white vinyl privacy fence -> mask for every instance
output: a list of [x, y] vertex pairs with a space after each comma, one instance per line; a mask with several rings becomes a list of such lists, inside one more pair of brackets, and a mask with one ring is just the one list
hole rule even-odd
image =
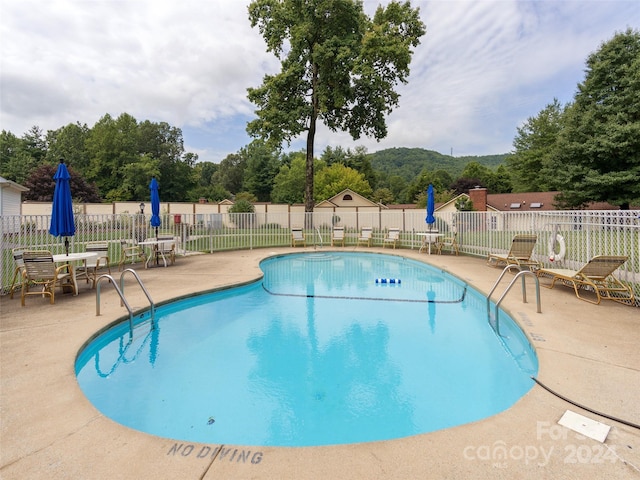
[[[534, 233], [539, 236], [533, 256], [544, 265], [578, 268], [597, 254], [626, 255], [629, 260], [615, 273], [621, 280], [633, 285], [636, 296], [640, 298], [640, 210], [627, 211], [478, 212], [436, 213], [436, 224], [432, 227], [442, 233], [456, 232], [461, 254], [484, 257], [491, 253], [507, 253], [515, 233]], [[291, 244], [291, 227], [303, 227], [308, 247], [325, 248], [331, 244], [331, 233], [334, 225], [345, 226], [345, 248], [356, 248], [359, 232], [364, 226], [373, 228], [373, 245], [381, 245], [389, 228], [399, 228], [401, 232], [398, 248], [419, 249], [423, 238], [418, 233], [428, 231], [424, 210], [408, 209], [358, 212], [270, 213], [231, 213], [162, 215], [162, 225], [157, 232], [159, 236], [176, 237], [179, 255], [242, 249], [283, 247]], [[111, 263], [117, 264], [121, 254], [121, 242], [135, 243], [156, 236], [156, 229], [149, 225], [150, 214], [76, 214], [76, 233], [70, 240], [72, 252], [84, 251], [87, 241], [108, 241]], [[2, 262], [0, 284], [2, 293], [9, 291], [15, 268], [12, 253], [13, 248], [47, 249], [55, 254], [64, 252], [64, 239], [52, 237], [48, 232], [50, 217], [46, 215], [1, 216], [0, 231]], [[561, 242], [566, 252], [562, 261], [550, 262], [550, 255], [558, 252]]]

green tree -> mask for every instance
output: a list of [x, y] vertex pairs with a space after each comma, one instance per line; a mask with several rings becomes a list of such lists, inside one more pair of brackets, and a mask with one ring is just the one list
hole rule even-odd
[[[157, 123], [146, 120], [138, 124], [137, 142], [137, 152], [140, 157], [146, 156], [156, 161], [158, 166], [158, 180], [162, 182], [162, 193], [161, 199], [165, 201], [187, 201], [189, 191], [196, 186], [196, 180], [191, 169], [198, 157], [193, 154], [185, 154], [182, 132], [179, 128], [170, 126], [166, 121]], [[144, 181], [147, 188], [151, 177]]]
[[271, 149], [264, 143], [258, 140], [254, 140], [250, 145], [242, 149], [242, 154], [247, 158], [245, 170], [244, 174], [243, 189], [254, 194], [258, 201], [266, 202], [271, 200], [271, 195], [275, 177], [279, 170], [279, 159], [277, 153]]
[[348, 158], [348, 150], [345, 150], [340, 146], [335, 147], [327, 146], [320, 157], [329, 167], [335, 163], [340, 163], [347, 166]]
[[[148, 154], [144, 154], [137, 161], [124, 165], [121, 170], [122, 174], [122, 180], [120, 185], [117, 190], [111, 193], [117, 192], [117, 197], [125, 199], [133, 199], [137, 201], [150, 200], [150, 192], [149, 185], [153, 176], [159, 177], [159, 161]], [[164, 197], [164, 185], [160, 185], [161, 199]]]
[[500, 165], [493, 174], [488, 188], [491, 192], [496, 193], [512, 193], [512, 185], [510, 173], [508, 169], [504, 165]]
[[573, 104], [567, 109], [564, 128], [560, 137], [557, 151], [555, 172], [558, 176], [561, 193], [557, 200], [561, 207], [578, 208], [590, 201], [607, 201], [627, 210], [632, 202], [640, 202], [640, 101], [640, 31], [628, 29], [623, 33], [618, 33], [610, 40], [602, 44], [596, 52], [589, 56], [586, 62], [585, 79], [579, 86]]
[[115, 120], [107, 113], [92, 128], [85, 143], [90, 160], [89, 168], [86, 174], [88, 180], [96, 183], [102, 196], [108, 201], [129, 200], [128, 196], [124, 198], [120, 188], [123, 174], [122, 167], [127, 164], [132, 163], [138, 160], [137, 121], [131, 115], [123, 114]]
[[46, 137], [42, 130], [39, 126], [34, 126], [22, 136], [22, 147], [24, 152], [33, 159], [36, 165], [40, 165], [45, 158], [47, 150], [47, 144]]
[[419, 176], [411, 182], [407, 188], [406, 193], [407, 198], [405, 203], [424, 203], [426, 206], [426, 191], [430, 183], [433, 185], [435, 193], [443, 191], [449, 186], [441, 182], [441, 177], [434, 172], [431, 172], [425, 169], [421, 172]]
[[251, 201], [255, 201], [255, 197], [251, 194], [247, 192], [243, 192], [238, 195], [234, 204], [229, 210], [230, 218], [233, 223], [235, 223], [238, 228], [251, 228], [255, 223], [255, 215], [249, 215], [255, 213], [255, 208]]
[[513, 186], [513, 191], [520, 192], [551, 191], [557, 189], [556, 176], [553, 172], [553, 160], [558, 148], [557, 144], [562, 127], [563, 117], [566, 109], [555, 98], [552, 103], [548, 105], [535, 117], [530, 117], [523, 126], [517, 128], [517, 134], [513, 142], [514, 150], [506, 160]]
[[266, 75], [261, 87], [248, 89], [248, 99], [258, 106], [257, 119], [248, 123], [247, 130], [251, 135], [270, 141], [278, 148], [306, 131], [305, 211], [312, 212], [314, 207], [314, 145], [317, 121], [322, 121], [331, 131], [344, 130], [357, 140], [362, 134], [380, 139], [387, 135], [385, 116], [398, 104], [399, 96], [393, 89], [399, 81], [406, 84], [413, 48], [419, 44], [419, 39], [425, 32], [425, 27], [419, 17], [419, 9], [412, 9], [409, 2], [391, 1], [386, 8], [378, 7], [372, 20], [365, 15], [362, 2], [354, 0], [255, 0], [249, 4], [249, 17], [253, 28], [257, 26], [267, 45], [267, 51], [273, 52], [281, 61], [281, 72], [275, 75]]
[[372, 200], [379, 203], [385, 204], [389, 204], [394, 203], [395, 198], [391, 189], [385, 187], [377, 189], [373, 192], [372, 196]]
[[291, 205], [297, 203], [302, 203], [304, 199], [305, 173], [305, 159], [303, 153], [299, 153], [297, 157], [293, 158], [290, 165], [282, 165], [278, 173], [274, 179], [274, 183], [272, 191], [272, 201], [276, 203], [285, 203]]
[[37, 165], [37, 160], [29, 155], [23, 147], [23, 140], [8, 131], [3, 130], [0, 136], [0, 176], [16, 182], [20, 184], [24, 184], [30, 173]]
[[71, 166], [82, 175], [86, 175], [89, 170], [89, 156], [86, 148], [85, 143], [90, 131], [89, 127], [85, 124], [75, 123], [77, 124], [69, 124], [56, 130], [47, 131], [47, 138], [48, 148], [46, 158], [49, 163], [57, 164], [59, 158], [64, 158], [68, 166]]
[[393, 203], [407, 203], [406, 197], [408, 196], [407, 191], [408, 187], [408, 183], [403, 176], [399, 175], [389, 175], [387, 182], [381, 182], [382, 185], [388, 184], [388, 187], [391, 191], [393, 195]]
[[244, 171], [246, 164], [246, 159], [243, 155], [237, 154], [230, 154], [221, 161], [217, 170], [214, 174], [212, 178], [214, 182], [233, 194], [236, 194], [240, 192], [242, 188], [244, 177]]
[[362, 174], [353, 169], [340, 164], [336, 164], [322, 169], [317, 172], [315, 180], [315, 198], [323, 200], [327, 199], [335, 195], [348, 188], [361, 195], [367, 198], [371, 197], [372, 193], [371, 187]]

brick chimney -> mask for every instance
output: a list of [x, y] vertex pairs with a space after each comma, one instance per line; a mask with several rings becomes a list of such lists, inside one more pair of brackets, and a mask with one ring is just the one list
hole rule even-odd
[[479, 186], [477, 186], [473, 189], [469, 190], [469, 196], [475, 211], [487, 211], [487, 189]]

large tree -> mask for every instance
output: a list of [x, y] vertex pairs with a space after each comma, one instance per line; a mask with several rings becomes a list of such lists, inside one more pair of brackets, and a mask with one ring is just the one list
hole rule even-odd
[[318, 199], [324, 200], [330, 198], [348, 188], [361, 195], [367, 198], [372, 197], [372, 189], [363, 174], [354, 169], [347, 167], [340, 163], [336, 163], [329, 167], [326, 167], [317, 172], [315, 182], [315, 194]]
[[[57, 166], [44, 163], [32, 171], [24, 183], [25, 187], [29, 188], [29, 191], [23, 193], [23, 199], [44, 202], [51, 202], [55, 189], [55, 183], [54, 176], [57, 170]], [[68, 170], [71, 177], [69, 181], [73, 200], [78, 202], [93, 203], [98, 203], [102, 201], [95, 185], [89, 183], [77, 172], [69, 165]]]
[[558, 198], [560, 207], [578, 208], [590, 201], [607, 201], [628, 210], [630, 203], [640, 202], [640, 100], [640, 31], [629, 29], [617, 34], [587, 58], [585, 80], [580, 84], [572, 105], [567, 109], [564, 127], [560, 136], [556, 160], [555, 172], [559, 178], [562, 193]]
[[552, 103], [548, 105], [535, 117], [530, 117], [522, 126], [517, 128], [517, 134], [513, 142], [514, 152], [506, 159], [510, 169], [514, 192], [520, 192], [552, 191], [558, 188], [556, 175], [554, 174], [553, 159], [557, 150], [557, 144], [562, 127], [562, 120], [565, 110], [558, 100], [554, 99]]
[[248, 97], [257, 107], [257, 118], [248, 124], [247, 129], [252, 136], [261, 137], [279, 147], [306, 132], [305, 211], [312, 212], [314, 205], [314, 145], [317, 121], [322, 121], [332, 131], [345, 130], [356, 140], [363, 134], [379, 139], [387, 135], [385, 116], [398, 104], [399, 96], [394, 89], [399, 82], [406, 83], [412, 54], [426, 30], [419, 16], [419, 9], [412, 9], [410, 3], [393, 1], [385, 7], [378, 7], [372, 20], [364, 13], [362, 1], [352, 0], [254, 0], [249, 6], [249, 18], [253, 27], [257, 26], [267, 45], [267, 50], [275, 54], [281, 61], [281, 72], [274, 75], [265, 75], [262, 86], [248, 89]]
[[243, 190], [251, 193], [261, 202], [271, 201], [272, 190], [274, 182], [274, 178], [278, 173], [280, 166], [278, 155], [265, 144], [259, 140], [255, 140], [246, 147], [242, 149], [241, 154], [246, 157], [246, 163], [243, 184]]

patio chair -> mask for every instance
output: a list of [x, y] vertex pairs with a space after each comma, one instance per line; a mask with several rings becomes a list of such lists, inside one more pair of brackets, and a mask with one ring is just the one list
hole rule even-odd
[[513, 237], [511, 246], [509, 251], [506, 255], [496, 254], [489, 254], [487, 260], [487, 265], [495, 267], [511, 265], [515, 265], [521, 268], [525, 267], [530, 269], [539, 267], [539, 262], [531, 258], [537, 241], [537, 235], [533, 234], [518, 234]]
[[15, 290], [19, 287], [21, 288], [24, 281], [24, 272], [25, 270], [23, 258], [23, 254], [24, 248], [22, 247], [12, 249], [15, 267], [14, 274], [11, 285], [10, 290], [10, 298], [13, 299], [13, 294]]
[[344, 226], [334, 226], [333, 231], [331, 242], [331, 245], [334, 246], [337, 244], [339, 244], [344, 247], [345, 245], [345, 231]]
[[[55, 304], [55, 290], [56, 286], [62, 287], [66, 285], [62, 282], [66, 280], [73, 285], [73, 268], [71, 264], [63, 264], [56, 267], [52, 254], [48, 251], [39, 251], [25, 250], [23, 253], [23, 258], [25, 270], [22, 286], [21, 295], [21, 305], [25, 307], [25, 297], [31, 295], [48, 295], [50, 298], [50, 304]], [[33, 287], [41, 287], [40, 291], [29, 291]], [[76, 286], [72, 285], [75, 293]]]
[[97, 280], [100, 275], [100, 270], [111, 275], [109, 253], [108, 254], [109, 246], [108, 242], [104, 241], [95, 241], [93, 242], [87, 242], [85, 249], [86, 252], [92, 252], [96, 254], [97, 258], [94, 265], [87, 264], [86, 267], [80, 267], [76, 268], [76, 277], [78, 277], [79, 272], [83, 272], [86, 277], [87, 282], [92, 281], [92, 288], [96, 287]]
[[292, 239], [291, 240], [291, 246], [294, 247], [298, 245], [298, 244], [302, 244], [305, 248], [306, 246], [306, 239], [302, 228], [300, 227], [293, 227], [291, 230]]
[[[544, 287], [553, 288], [557, 281], [565, 285], [573, 287], [576, 295], [579, 299], [595, 304], [599, 304], [602, 298], [630, 305], [634, 305], [634, 291], [611, 274], [624, 263], [629, 257], [623, 256], [600, 255], [594, 257], [586, 264], [578, 270], [562, 268], [539, 268], [535, 274], [539, 277], [550, 277], [552, 282]], [[581, 290], [591, 290], [595, 295], [595, 300], [580, 294]]]
[[392, 227], [394, 228], [389, 228], [388, 232], [386, 236], [383, 241], [383, 249], [387, 245], [393, 245], [394, 250], [399, 240], [400, 232], [399, 228]]
[[359, 236], [358, 240], [357, 245], [364, 244], [365, 244], [369, 247], [371, 246], [372, 238], [372, 227], [362, 227], [360, 236]]
[[435, 246], [436, 248], [437, 254], [441, 254], [444, 247], [448, 249], [458, 257], [459, 249], [457, 241], [457, 231], [453, 231], [448, 235], [438, 239]]
[[172, 236], [158, 236], [158, 245], [157, 250], [161, 257], [162, 256], [164, 260], [166, 266], [166, 260], [168, 257], [170, 265], [174, 265], [176, 257], [176, 238]]
[[145, 262], [147, 258], [146, 254], [141, 246], [133, 244], [125, 240], [121, 240], [121, 254], [119, 262], [119, 272], [128, 261], [132, 264], [136, 263], [138, 261]]

